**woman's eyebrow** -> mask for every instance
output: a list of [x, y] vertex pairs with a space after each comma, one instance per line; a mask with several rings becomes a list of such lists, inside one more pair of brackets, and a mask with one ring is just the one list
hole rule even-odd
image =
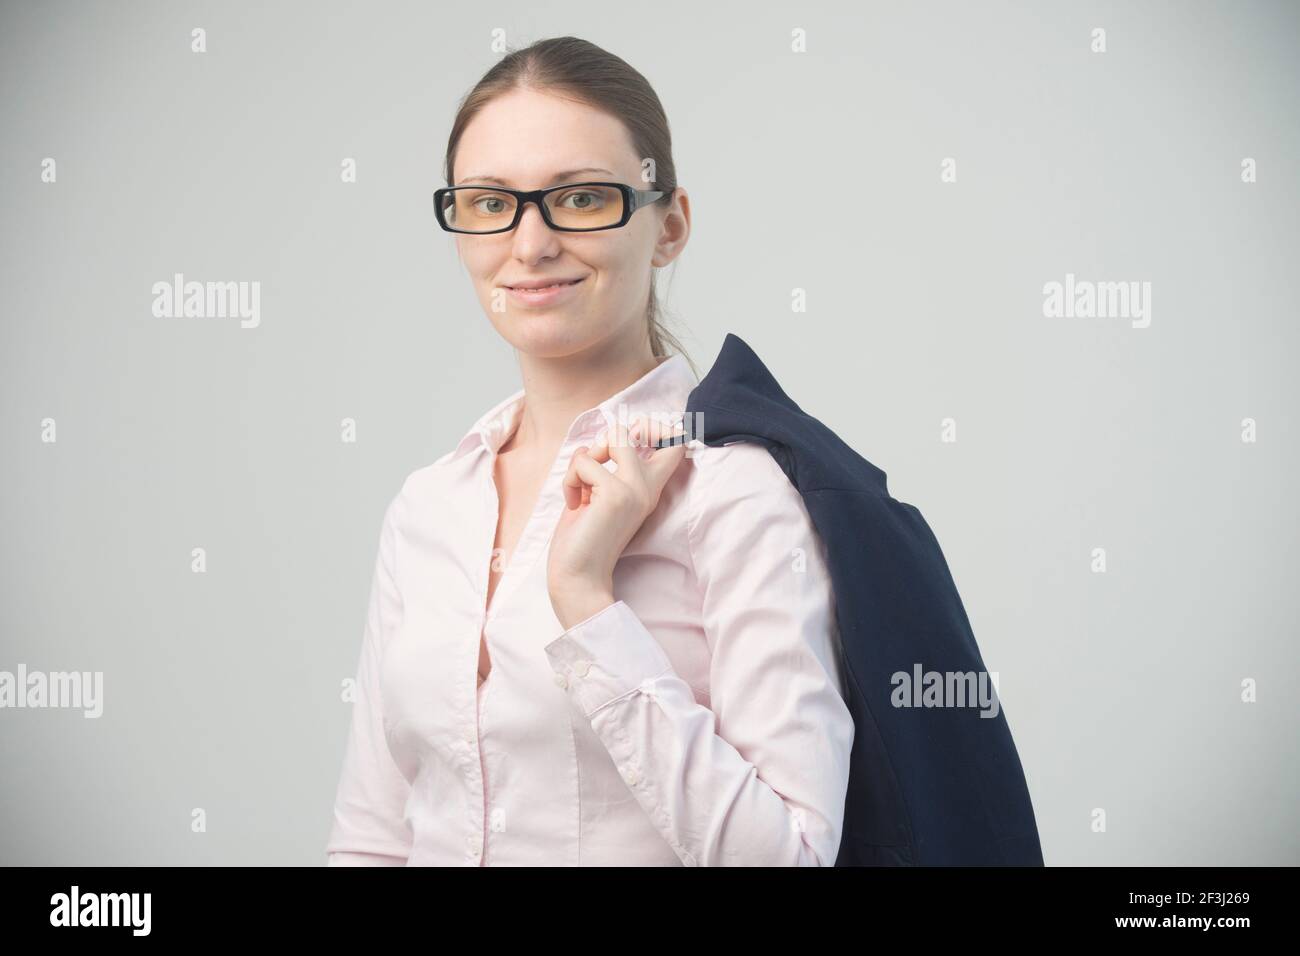
[[[611, 170], [593, 167], [587, 167], [578, 169], [568, 170], [555, 174], [548, 184], [556, 184], [572, 178], [581, 174], [592, 173], [603, 173], [611, 176], [615, 175]], [[458, 185], [483, 182], [497, 184], [508, 188], [512, 188], [509, 182], [501, 178], [487, 175], [466, 176]]]

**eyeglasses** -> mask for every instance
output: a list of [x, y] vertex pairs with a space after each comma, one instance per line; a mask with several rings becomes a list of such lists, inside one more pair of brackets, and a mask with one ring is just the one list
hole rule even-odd
[[523, 191], [494, 186], [470, 185], [438, 188], [433, 195], [435, 213], [439, 224], [444, 230], [455, 233], [486, 234], [506, 232], [515, 229], [529, 201], [537, 205], [545, 222], [550, 228], [561, 231], [582, 232], [619, 228], [626, 225], [635, 211], [671, 195], [672, 191], [637, 190], [626, 184], [614, 182], [586, 182], [561, 185], [539, 190]]

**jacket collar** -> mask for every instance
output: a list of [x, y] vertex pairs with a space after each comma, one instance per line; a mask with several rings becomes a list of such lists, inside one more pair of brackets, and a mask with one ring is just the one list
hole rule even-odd
[[[639, 379], [599, 404], [579, 414], [571, 424], [565, 443], [566, 447], [594, 440], [601, 430], [621, 420], [625, 422], [640, 414], [654, 415], [657, 419], [672, 415], [679, 421], [696, 380], [685, 357], [678, 353], [659, 360], [659, 364]], [[460, 440], [447, 460], [454, 461], [478, 449], [486, 449], [495, 454], [515, 430], [523, 409], [525, 390], [520, 389], [498, 403], [478, 418]]]
[[745, 440], [766, 447], [792, 482], [804, 493], [819, 490], [857, 491], [888, 498], [887, 473], [860, 455], [822, 422], [806, 412], [784, 391], [773, 374], [744, 340], [728, 331], [718, 356], [699, 386], [690, 393], [684, 418], [693, 426], [693, 436], [706, 446], [718, 446]]
[[803, 414], [798, 405], [787, 395], [771, 372], [751, 347], [739, 336], [731, 332], [727, 332], [717, 358], [691, 397], [690, 408], [703, 407], [751, 412], [758, 423], [768, 421], [768, 414], [782, 414], [788, 410]]

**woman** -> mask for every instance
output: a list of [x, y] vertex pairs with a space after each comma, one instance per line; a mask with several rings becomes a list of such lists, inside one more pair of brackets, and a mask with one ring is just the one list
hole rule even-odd
[[690, 201], [676, 181], [667, 121], [652, 87], [624, 61], [585, 41], [565, 36], [511, 53], [490, 70], [460, 106], [446, 152], [447, 188], [434, 197], [438, 221], [454, 238], [487, 317], [518, 354], [523, 387], [481, 416], [452, 451], [409, 476], [385, 513], [358, 671], [358, 693], [327, 846], [330, 865], [833, 865], [839, 844], [854, 726], [843, 698], [832, 592], [823, 549], [798, 492], [765, 448], [747, 442], [712, 448], [695, 441], [648, 449], [673, 433], [696, 377], [657, 317], [652, 272], [680, 256], [689, 235]]

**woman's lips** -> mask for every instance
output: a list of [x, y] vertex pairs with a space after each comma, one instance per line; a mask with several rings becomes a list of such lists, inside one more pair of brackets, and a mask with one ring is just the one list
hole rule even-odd
[[519, 289], [506, 287], [513, 300], [521, 304], [535, 306], [540, 305], [546, 306], [559, 302], [574, 294], [574, 290], [584, 281], [586, 277], [575, 281], [539, 289]]

